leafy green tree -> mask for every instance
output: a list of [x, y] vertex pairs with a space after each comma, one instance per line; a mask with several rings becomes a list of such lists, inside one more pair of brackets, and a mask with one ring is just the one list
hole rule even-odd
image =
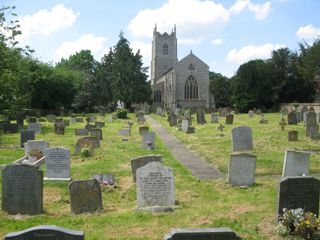
[[226, 107], [230, 106], [231, 94], [231, 92], [230, 79], [226, 77], [219, 73], [211, 72], [209, 72], [209, 79], [210, 83], [209, 87], [210, 89], [210, 93], [214, 95], [216, 107]]
[[146, 101], [149, 102], [151, 101], [151, 89], [150, 84], [147, 80], [147, 68], [142, 67], [142, 57], [139, 51], [135, 54], [133, 53], [131, 48], [130, 48], [128, 40], [124, 37], [121, 31], [119, 40], [114, 49], [114, 58], [112, 66], [112, 81], [111, 85], [113, 93], [113, 99], [115, 102], [119, 100], [123, 102], [126, 108], [130, 109], [132, 103], [142, 103]]

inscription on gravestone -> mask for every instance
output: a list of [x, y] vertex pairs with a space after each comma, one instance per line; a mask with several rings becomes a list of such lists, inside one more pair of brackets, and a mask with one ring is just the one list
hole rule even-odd
[[309, 174], [309, 166], [310, 154], [309, 152], [290, 150], [286, 150], [284, 161], [282, 177], [299, 176], [308, 176]]
[[253, 184], [254, 183], [256, 167], [256, 156], [254, 155], [249, 154], [245, 153], [241, 153], [237, 154], [231, 154], [231, 156], [229, 164], [228, 183], [238, 186], [249, 186]]
[[288, 209], [292, 209], [301, 208], [307, 211], [313, 212], [314, 214], [318, 215], [319, 209], [319, 201], [320, 181], [313, 177], [289, 177], [281, 180], [279, 184], [278, 197], [278, 204], [277, 209], [278, 219], [283, 213], [284, 208]]
[[39, 214], [43, 212], [43, 173], [36, 166], [18, 165], [7, 165], [2, 171], [2, 210], [10, 214], [31, 214], [29, 215]]
[[232, 129], [232, 143], [233, 151], [248, 151], [253, 150], [252, 130], [250, 127], [248, 127], [244, 126], [240, 126]]
[[46, 175], [45, 180], [64, 180], [69, 181], [70, 179], [70, 152], [68, 149], [64, 148], [49, 148], [45, 150], [46, 162]]
[[241, 240], [241, 238], [235, 233], [230, 229], [226, 228], [211, 228], [209, 229], [176, 229], [172, 230], [169, 234], [164, 237], [164, 240]]
[[131, 166], [132, 170], [133, 180], [136, 181], [136, 173], [137, 169], [146, 165], [151, 162], [162, 162], [162, 158], [161, 155], [157, 155], [151, 154], [153, 155], [148, 155], [139, 157], [132, 159], [131, 160]]

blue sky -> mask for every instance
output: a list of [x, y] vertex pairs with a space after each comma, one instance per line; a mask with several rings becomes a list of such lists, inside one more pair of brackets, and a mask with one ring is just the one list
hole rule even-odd
[[269, 58], [272, 50], [286, 46], [294, 51], [298, 49], [298, 42], [305, 41], [311, 44], [320, 34], [320, 0], [314, 0], [182, 0], [94, 0], [90, 1], [80, 0], [59, 1], [53, 0], [42, 1], [38, 0], [2, 0], [1, 6], [16, 6], [16, 11], [20, 19], [21, 29], [23, 33], [19, 40], [22, 45], [29, 45], [36, 51], [35, 56], [45, 62], [53, 63], [82, 49], [90, 49], [98, 61], [107, 52], [109, 48], [114, 46], [119, 39], [121, 29], [134, 50], [141, 49], [145, 66], [150, 66], [151, 52], [152, 30], [156, 23], [160, 32], [170, 32], [175, 23], [177, 28], [178, 48], [178, 59], [181, 59], [191, 51], [210, 66], [210, 71], [219, 72], [227, 76], [232, 76], [240, 65], [252, 59], [260, 58], [264, 59]]

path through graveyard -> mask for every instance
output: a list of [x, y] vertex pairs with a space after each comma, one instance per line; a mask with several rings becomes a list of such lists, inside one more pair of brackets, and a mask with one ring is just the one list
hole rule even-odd
[[187, 167], [192, 174], [194, 176], [200, 180], [207, 180], [214, 179], [223, 178], [224, 176], [220, 171], [213, 166], [208, 163], [205, 159], [188, 149], [185, 145], [166, 129], [158, 122], [149, 116], [146, 116], [146, 119], [169, 150], [175, 159], [182, 163], [183, 165]]

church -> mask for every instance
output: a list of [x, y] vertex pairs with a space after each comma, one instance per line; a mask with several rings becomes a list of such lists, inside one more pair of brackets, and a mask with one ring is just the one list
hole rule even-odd
[[175, 26], [170, 35], [166, 31], [162, 34], [157, 31], [156, 25], [153, 32], [151, 69], [151, 84], [154, 100], [153, 107], [161, 107], [165, 110], [185, 109], [186, 108], [194, 110], [198, 108], [203, 108], [208, 109], [214, 106], [214, 101], [213, 97], [209, 92], [209, 66], [194, 54], [192, 52], [179, 61], [177, 58], [177, 47], [176, 28]]

